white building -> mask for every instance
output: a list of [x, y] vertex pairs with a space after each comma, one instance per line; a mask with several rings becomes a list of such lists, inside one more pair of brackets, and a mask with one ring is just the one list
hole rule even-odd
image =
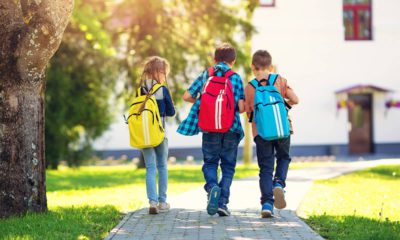
[[[400, 96], [395, 92], [400, 90], [400, 16], [397, 12], [400, 8], [400, 0], [260, 0], [262, 6], [256, 9], [253, 22], [258, 31], [253, 40], [253, 50], [266, 49], [271, 53], [277, 72], [288, 79], [289, 83], [300, 97], [300, 104], [291, 110], [295, 133], [292, 138], [293, 155], [368, 154], [400, 154], [400, 109], [396, 108], [386, 109], [385, 104], [389, 99], [400, 100]], [[96, 149], [129, 149], [127, 129], [121, 129], [122, 121], [113, 126], [112, 130], [96, 145]], [[177, 126], [170, 126], [169, 136], [171, 148], [191, 147], [192, 151], [201, 147], [201, 136], [191, 137], [181, 136], [175, 132]], [[337, 105], [344, 107], [337, 109]]]
[[[253, 22], [258, 32], [253, 40], [253, 50], [267, 49], [271, 54], [278, 73], [282, 74], [300, 97], [300, 104], [292, 110], [295, 134], [292, 139], [293, 146], [307, 145], [314, 148], [315, 152], [338, 153], [374, 153], [383, 154], [400, 153], [400, 109], [393, 108], [387, 110], [384, 103], [392, 98], [400, 100], [395, 91], [400, 91], [400, 16], [397, 12], [400, 8], [400, 1], [394, 0], [260, 0], [264, 5], [255, 11]], [[338, 100], [343, 108], [337, 111]]]

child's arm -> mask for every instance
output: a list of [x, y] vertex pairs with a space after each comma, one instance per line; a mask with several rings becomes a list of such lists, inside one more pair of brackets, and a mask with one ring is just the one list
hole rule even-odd
[[292, 88], [288, 87], [287, 86], [286, 97], [288, 99], [287, 103], [291, 106], [295, 105], [299, 103], [299, 99], [297, 95], [295, 93]]
[[186, 90], [183, 96], [183, 100], [187, 102], [194, 103], [195, 103], [196, 99], [193, 98], [191, 94], [187, 91]]
[[245, 105], [245, 110], [248, 118], [250, 118], [252, 111], [253, 113], [254, 107], [254, 93], [251, 92], [254, 91], [254, 88], [248, 84], [245, 88], [245, 100], [246, 98]]
[[245, 94], [242, 80], [240, 76], [241, 75], [236, 75], [239, 77], [238, 82], [239, 80], [238, 91], [239, 89], [238, 94], [239, 94], [238, 109], [239, 113], [241, 113], [245, 112]]
[[241, 113], [245, 112], [245, 103], [243, 99], [240, 99], [238, 103], [239, 113]]
[[168, 89], [166, 88], [164, 88], [164, 99], [166, 108], [165, 111], [166, 116], [167, 116], [171, 117], [175, 115], [176, 112], [175, 109], [172, 99], [172, 98]]
[[279, 75], [280, 81], [281, 81], [283, 85], [283, 89], [281, 89], [281, 93], [283, 93], [283, 97], [285, 98], [287, 104], [291, 106], [295, 105], [299, 103], [299, 99], [292, 88], [288, 85], [288, 83], [286, 79], [280, 76]]
[[192, 103], [195, 103], [197, 99], [196, 99], [199, 94], [200, 94], [204, 83], [205, 83], [205, 79], [209, 78], [208, 77], [208, 72], [206, 69], [192, 84], [186, 92], [184, 93], [183, 98], [184, 101]]

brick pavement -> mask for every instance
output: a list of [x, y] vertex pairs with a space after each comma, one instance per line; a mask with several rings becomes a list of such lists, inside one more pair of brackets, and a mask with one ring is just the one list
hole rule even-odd
[[377, 161], [367, 161], [336, 164], [332, 166], [295, 170], [289, 171], [286, 192], [286, 198], [289, 206], [284, 210], [275, 210], [275, 217], [271, 219], [260, 219], [260, 213], [258, 177], [234, 181], [231, 188], [231, 201], [229, 206], [233, 214], [229, 217], [210, 216], [205, 212], [206, 202], [206, 195], [201, 186], [178, 196], [168, 199], [172, 207], [171, 212], [148, 216], [146, 208], [127, 214], [121, 222], [110, 233], [106, 240], [139, 239], [169, 239], [178, 240], [182, 239], [193, 240], [231, 239], [236, 240], [270, 239], [318, 240], [324, 239], [317, 234], [300, 219], [296, 215], [296, 211], [301, 201], [306, 201], [306, 193], [314, 180], [330, 178], [354, 171], [383, 164], [399, 163], [399, 160], [381, 160]]
[[296, 217], [293, 211], [289, 210], [285, 210], [277, 211], [274, 218], [268, 219], [261, 219], [259, 213], [259, 209], [248, 209], [234, 210], [231, 217], [227, 217], [209, 216], [204, 210], [175, 208], [167, 213], [152, 215], [147, 214], [147, 208], [126, 215], [124, 220], [110, 235], [107, 239], [119, 240], [128, 239], [137, 240], [135, 239], [152, 240], [158, 239], [189, 240], [233, 239], [235, 240], [264, 239], [291, 239], [295, 240], [322, 239], [306, 225]]

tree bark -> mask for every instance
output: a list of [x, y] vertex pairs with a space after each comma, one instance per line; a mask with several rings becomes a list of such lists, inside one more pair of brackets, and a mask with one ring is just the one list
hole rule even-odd
[[0, 0], [0, 148], [0, 217], [23, 214], [29, 211], [39, 212], [47, 210], [45, 179], [45, 167], [44, 114], [45, 69], [50, 59], [58, 48], [73, 8], [73, 0]]

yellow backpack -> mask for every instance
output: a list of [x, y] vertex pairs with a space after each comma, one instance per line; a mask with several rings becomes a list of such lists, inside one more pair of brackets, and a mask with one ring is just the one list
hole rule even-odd
[[[164, 129], [162, 123], [157, 102], [153, 95], [162, 85], [158, 84], [154, 84], [152, 88], [148, 92], [145, 96], [141, 94], [141, 89], [139, 88], [137, 92], [138, 94], [131, 105], [129, 109], [129, 113], [128, 118], [125, 118], [125, 122], [128, 124], [130, 135], [130, 145], [135, 148], [148, 148], [157, 146], [161, 144], [164, 139], [165, 135]], [[141, 112], [140, 111], [143, 104], [145, 104]]]

